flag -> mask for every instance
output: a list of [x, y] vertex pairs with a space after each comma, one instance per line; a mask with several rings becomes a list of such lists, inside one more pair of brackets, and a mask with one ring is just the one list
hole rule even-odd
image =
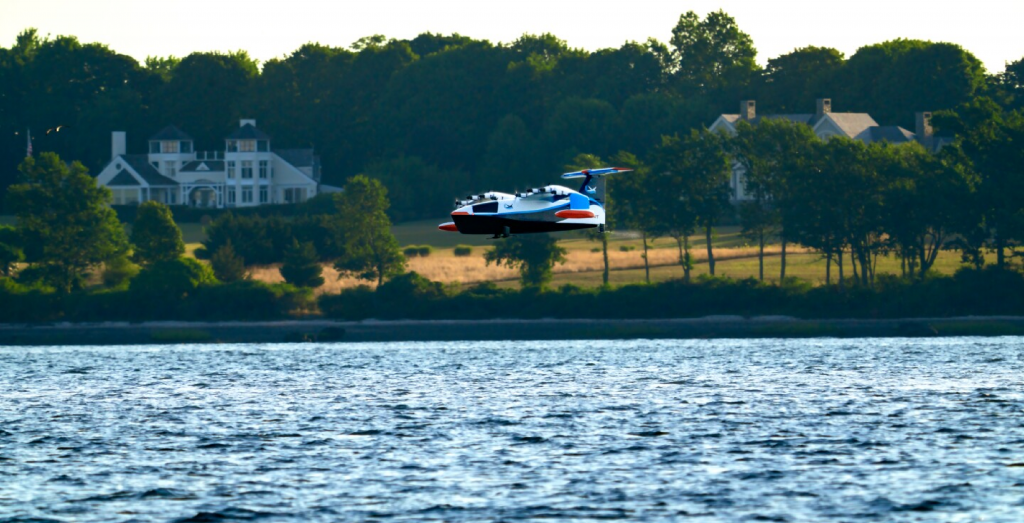
[[27, 148], [26, 153], [27, 157], [31, 157], [33, 152], [31, 138], [30, 129], [28, 129], [27, 132]]

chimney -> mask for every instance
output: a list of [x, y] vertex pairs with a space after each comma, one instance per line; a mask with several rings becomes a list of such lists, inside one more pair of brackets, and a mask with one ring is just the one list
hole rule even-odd
[[251, 126], [256, 127], [256, 120], [254, 119], [240, 119], [240, 127], [243, 127], [248, 124], [249, 125], [253, 125]]
[[820, 98], [816, 100], [816, 119], [820, 119], [826, 114], [831, 113], [831, 100], [828, 98]]
[[112, 131], [111, 154], [111, 160], [115, 160], [118, 156], [126, 154], [126, 132], [122, 131]]
[[932, 112], [917, 112], [915, 115], [915, 130], [918, 139], [930, 138], [934, 134], [930, 119], [931, 121]]
[[744, 100], [740, 102], [740, 115], [741, 119], [745, 120], [750, 121], [756, 118], [756, 105], [755, 101], [751, 100]]

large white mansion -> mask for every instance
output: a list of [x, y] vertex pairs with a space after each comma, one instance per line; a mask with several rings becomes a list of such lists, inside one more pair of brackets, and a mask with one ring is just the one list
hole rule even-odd
[[195, 152], [192, 138], [174, 126], [168, 126], [149, 139], [148, 154], [126, 154], [126, 133], [118, 131], [112, 133], [111, 162], [97, 175], [97, 183], [113, 190], [114, 205], [136, 205], [145, 201], [154, 200], [167, 204], [214, 208], [258, 206], [263, 204], [303, 202], [317, 194], [320, 177], [320, 161], [311, 149], [271, 150], [269, 136], [256, 128], [254, 119], [241, 119], [239, 128], [225, 138], [225, 151]]
[[[755, 126], [763, 119], [784, 119], [808, 125], [820, 139], [826, 140], [834, 136], [842, 136], [867, 143], [882, 141], [899, 144], [916, 141], [933, 152], [950, 143], [951, 139], [935, 136], [930, 122], [931, 112], [920, 112], [915, 115], [916, 133], [898, 126], [880, 126], [868, 113], [833, 113], [831, 109], [831, 99], [824, 98], [816, 100], [816, 109], [815, 113], [757, 115], [755, 101], [749, 100], [740, 101], [740, 114], [722, 114], [709, 126], [710, 131], [735, 135], [738, 123], [743, 120]], [[752, 197], [745, 192], [745, 170], [737, 161], [733, 166], [733, 172], [730, 181], [731, 197], [733, 201], [748, 200]]]

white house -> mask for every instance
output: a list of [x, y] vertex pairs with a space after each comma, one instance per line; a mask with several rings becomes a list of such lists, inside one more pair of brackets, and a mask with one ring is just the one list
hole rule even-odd
[[173, 126], [168, 126], [149, 139], [148, 154], [126, 154], [126, 133], [112, 132], [112, 161], [97, 175], [97, 183], [113, 190], [115, 205], [136, 205], [144, 201], [155, 200], [166, 204], [213, 208], [246, 207], [267, 204], [303, 202], [317, 194], [320, 177], [320, 161], [312, 149], [271, 150], [270, 137], [256, 128], [255, 119], [241, 119], [239, 128], [226, 137], [224, 151], [196, 152], [190, 136]]
[[[737, 124], [741, 121], [746, 121], [754, 125], [763, 119], [779, 118], [810, 125], [817, 136], [824, 140], [834, 136], [843, 136], [867, 143], [882, 141], [898, 144], [917, 141], [930, 150], [936, 151], [950, 140], [935, 136], [930, 122], [931, 112], [916, 112], [916, 134], [898, 126], [880, 126], [868, 113], [832, 113], [831, 108], [831, 99], [824, 98], [816, 100], [816, 113], [757, 115], [755, 100], [743, 100], [740, 105], [740, 114], [721, 114], [708, 129], [714, 132], [724, 132], [735, 136]], [[730, 184], [733, 201], [739, 201], [752, 199], [745, 191], [745, 169], [738, 163], [734, 163]]]

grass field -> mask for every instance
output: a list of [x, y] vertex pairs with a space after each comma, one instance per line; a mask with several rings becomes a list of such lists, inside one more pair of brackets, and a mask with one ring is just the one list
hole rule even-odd
[[[484, 263], [483, 254], [494, 241], [483, 235], [465, 235], [437, 230], [439, 219], [396, 224], [392, 229], [401, 246], [430, 244], [435, 250], [428, 258], [410, 257], [408, 268], [436, 281], [463, 286], [492, 280], [504, 287], [518, 287], [518, 273], [514, 270]], [[602, 285], [603, 260], [599, 242], [589, 240], [580, 232], [560, 234], [560, 243], [567, 251], [567, 262], [554, 268], [553, 286], [571, 284], [585, 287]], [[740, 233], [738, 227], [723, 227], [716, 231], [713, 241], [716, 259], [716, 274], [739, 279], [758, 276], [757, 252]], [[645, 281], [641, 239], [635, 232], [617, 232], [609, 233], [610, 283], [614, 285], [641, 283]], [[682, 278], [683, 272], [678, 263], [677, 243], [672, 238], [657, 238], [649, 241], [650, 278], [652, 282]], [[825, 261], [817, 254], [791, 245], [787, 259], [787, 276], [800, 278], [816, 285], [825, 282]], [[708, 272], [704, 235], [690, 237], [691, 253], [696, 261], [691, 276], [697, 277]], [[188, 255], [192, 255], [206, 237], [201, 224], [184, 223], [180, 224]], [[325, 265], [324, 276], [327, 282], [318, 292], [334, 292], [368, 282], [351, 279], [339, 279], [332, 266]], [[766, 248], [765, 281], [778, 281], [780, 265], [779, 245], [771, 245]], [[951, 274], [961, 266], [959, 252], [942, 252], [934, 268], [940, 273]], [[876, 274], [901, 274], [900, 263], [896, 258], [880, 257], [877, 262]], [[253, 278], [270, 282], [281, 281], [277, 266], [250, 268]], [[455, 257], [452, 248], [461, 244], [473, 246], [473, 253], [467, 257]], [[14, 224], [13, 216], [0, 216], [0, 224]], [[833, 282], [838, 278], [838, 268], [833, 264], [832, 271]], [[129, 223], [126, 228], [130, 235], [131, 227]]]

